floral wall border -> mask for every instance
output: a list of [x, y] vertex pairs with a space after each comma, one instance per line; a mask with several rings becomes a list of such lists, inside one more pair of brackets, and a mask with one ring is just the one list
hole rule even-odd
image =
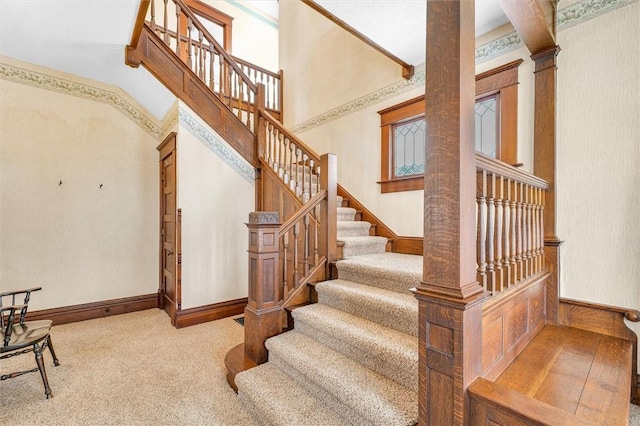
[[142, 111], [132, 104], [121, 95], [113, 91], [42, 73], [13, 65], [4, 63], [0, 63], [0, 78], [5, 80], [36, 87], [111, 105], [152, 136], [158, 140], [161, 135], [161, 128], [154, 120], [150, 118]]
[[[293, 133], [301, 133], [352, 113], [363, 109], [371, 105], [419, 87], [423, 85], [425, 77], [424, 64], [416, 66], [416, 72], [410, 80], [399, 80], [387, 86], [344, 104], [292, 127]], [[640, 1], [640, 0], [582, 0], [557, 12], [557, 19], [558, 31], [560, 31], [593, 19], [617, 9]], [[481, 63], [522, 47], [524, 43], [515, 31], [506, 35], [477, 47], [475, 55], [476, 63]]]
[[218, 137], [212, 130], [202, 124], [188, 111], [181, 107], [177, 110], [180, 126], [184, 128], [195, 137], [212, 152], [218, 156], [221, 160], [235, 171], [248, 182], [255, 186], [255, 169], [244, 161], [223, 139]]

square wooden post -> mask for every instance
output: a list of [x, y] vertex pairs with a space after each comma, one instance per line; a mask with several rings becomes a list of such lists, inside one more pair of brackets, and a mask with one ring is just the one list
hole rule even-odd
[[485, 296], [483, 289], [476, 280], [476, 177], [474, 131], [475, 63], [474, 0], [427, 0], [426, 104], [425, 113], [427, 136], [425, 153], [423, 281], [414, 292], [419, 304], [419, 425], [464, 425], [466, 406], [466, 388], [480, 374], [482, 346], [481, 303]]
[[252, 212], [249, 216], [249, 222], [247, 226], [249, 230], [249, 278], [248, 303], [245, 309], [244, 342], [245, 356], [257, 364], [266, 363], [268, 353], [264, 345], [265, 340], [280, 333], [281, 313], [279, 303], [283, 296], [279, 278], [279, 212]]

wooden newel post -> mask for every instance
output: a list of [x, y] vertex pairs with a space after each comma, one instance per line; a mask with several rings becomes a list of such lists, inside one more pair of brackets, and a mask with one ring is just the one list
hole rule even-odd
[[267, 351], [263, 343], [270, 337], [279, 334], [281, 309], [279, 303], [283, 296], [278, 277], [279, 265], [279, 212], [252, 212], [249, 216], [249, 222], [247, 226], [249, 230], [249, 276], [248, 303], [245, 309], [244, 342], [245, 356], [256, 363], [261, 364], [267, 361]]
[[330, 276], [329, 268], [330, 263], [336, 260], [337, 256], [336, 252], [337, 250], [337, 155], [329, 153], [321, 156], [321, 174], [320, 178], [321, 188], [327, 190], [327, 198], [321, 210], [320, 222], [328, 224], [325, 229], [328, 231], [320, 234], [320, 238], [324, 238], [319, 244], [321, 248], [326, 254], [327, 260], [326, 277]]

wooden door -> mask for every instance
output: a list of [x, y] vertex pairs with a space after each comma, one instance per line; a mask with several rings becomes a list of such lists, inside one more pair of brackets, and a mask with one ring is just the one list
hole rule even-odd
[[160, 170], [160, 269], [159, 292], [159, 306], [166, 311], [175, 326], [176, 311], [180, 309], [181, 302], [180, 279], [180, 225], [179, 221], [180, 215], [176, 205], [177, 191], [176, 133], [172, 132], [157, 148], [160, 152], [159, 166]]

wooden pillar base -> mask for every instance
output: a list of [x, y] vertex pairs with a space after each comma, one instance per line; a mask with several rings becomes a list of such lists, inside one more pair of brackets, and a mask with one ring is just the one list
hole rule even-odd
[[227, 381], [237, 394], [238, 389], [235, 383], [235, 378], [238, 373], [246, 371], [258, 365], [245, 355], [245, 351], [244, 344], [239, 344], [231, 349], [226, 355], [224, 360], [227, 371]]

